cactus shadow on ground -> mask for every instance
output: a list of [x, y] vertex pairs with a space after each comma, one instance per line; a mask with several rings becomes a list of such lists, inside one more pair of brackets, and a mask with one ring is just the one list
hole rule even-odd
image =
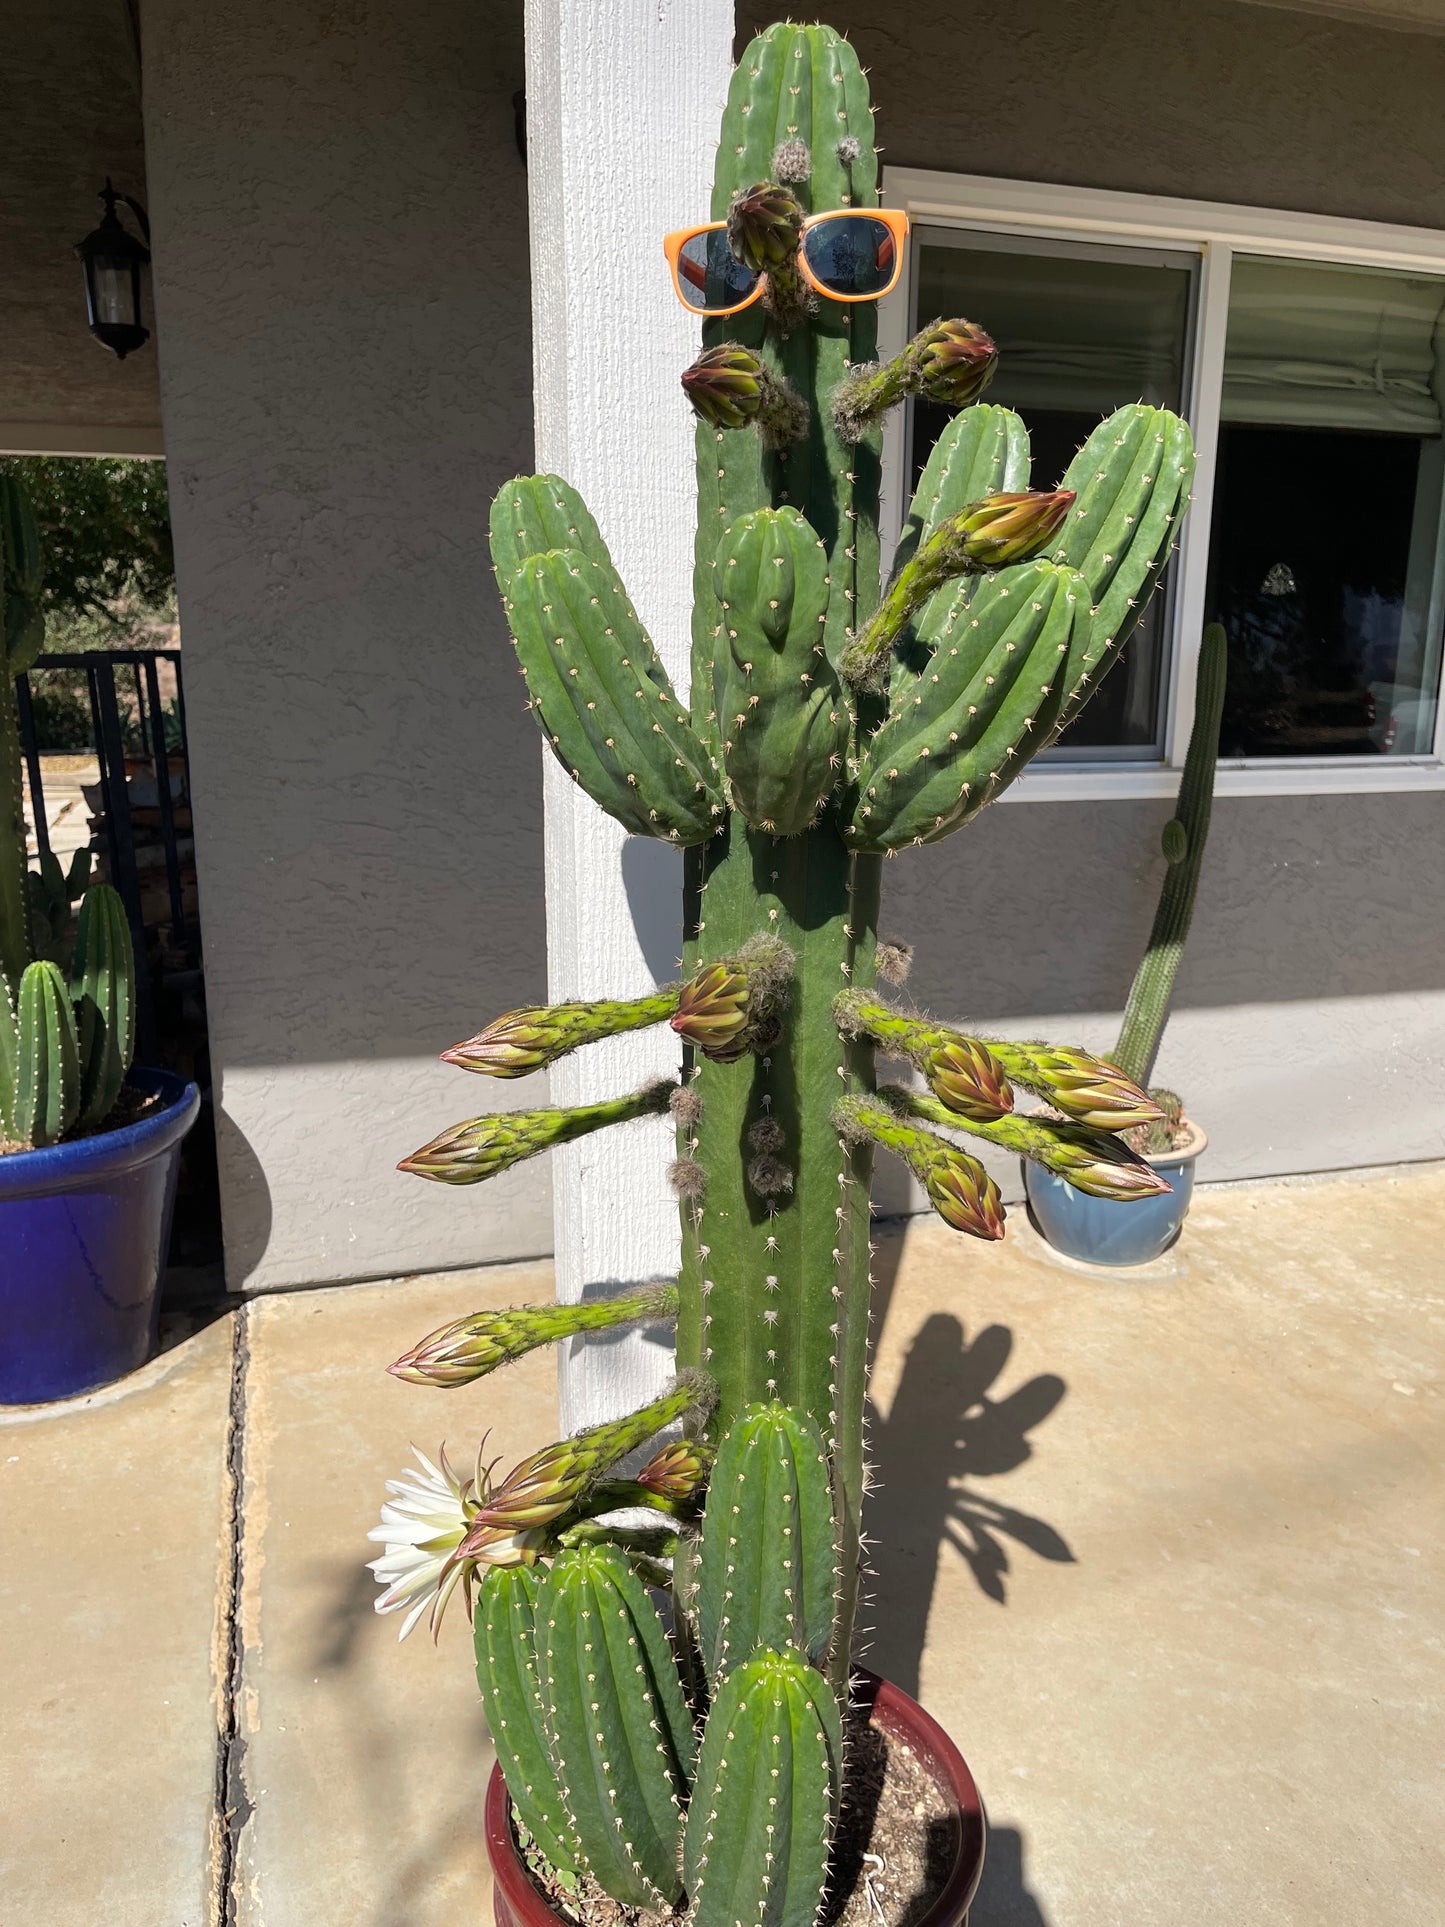
[[[886, 1417], [871, 1409], [868, 1434], [878, 1503], [868, 1524], [878, 1537], [870, 1552], [874, 1571], [865, 1623], [874, 1630], [867, 1663], [916, 1695], [942, 1545], [961, 1553], [982, 1593], [1000, 1605], [1006, 1604], [1011, 1542], [1052, 1563], [1074, 1563], [1074, 1552], [1056, 1527], [997, 1499], [978, 1484], [1016, 1470], [1033, 1455], [1030, 1434], [1051, 1415], [1066, 1394], [1065, 1382], [1055, 1374], [1039, 1374], [1007, 1392], [1000, 1389], [1013, 1350], [1014, 1334], [1002, 1324], [985, 1326], [970, 1337], [960, 1319], [933, 1312], [913, 1337]], [[897, 1248], [889, 1239], [880, 1254], [879, 1325], [886, 1314]]]
[[1051, 1922], [1027, 1884], [1024, 1869], [1025, 1838], [1017, 1828], [990, 1824], [982, 1882], [969, 1913], [969, 1927], [1051, 1927]]

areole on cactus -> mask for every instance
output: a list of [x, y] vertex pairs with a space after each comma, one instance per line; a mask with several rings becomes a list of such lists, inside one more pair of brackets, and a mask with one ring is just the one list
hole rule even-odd
[[[397, 1362], [403, 1375], [454, 1384], [533, 1344], [675, 1309], [680, 1388], [663, 1403], [535, 1454], [477, 1506], [453, 1556], [478, 1575], [490, 1534], [538, 1533], [522, 1556], [548, 1572], [487, 1571], [476, 1621], [479, 1676], [518, 1818], [565, 1884], [587, 1873], [619, 1901], [643, 1908], [686, 1900], [699, 1923], [804, 1927], [821, 1905], [843, 1766], [839, 1719], [849, 1700], [864, 1488], [872, 1156], [879, 1145], [908, 1162], [946, 1223], [987, 1241], [1005, 1230], [1000, 1190], [957, 1133], [1039, 1160], [1105, 1196], [1147, 1195], [1161, 1180], [1113, 1133], [1158, 1111], [1127, 1076], [1079, 1050], [977, 1037], [887, 1002], [876, 987], [906, 974], [907, 946], [876, 937], [884, 855], [952, 833], [994, 800], [1087, 701], [1135, 626], [1168, 559], [1193, 468], [1188, 428], [1168, 411], [1131, 403], [1100, 423], [1062, 477], [1031, 486], [1028, 430], [1014, 413], [979, 401], [998, 360], [984, 317], [935, 321], [887, 368], [877, 368], [875, 303], [834, 301], [804, 286], [795, 258], [808, 216], [879, 205], [869, 92], [851, 47], [830, 28], [779, 23], [753, 39], [736, 68], [724, 117], [711, 210], [743, 264], [769, 277], [764, 300], [703, 322], [703, 352], [682, 380], [699, 420], [690, 696], [681, 702], [633, 611], [592, 515], [561, 477], [523, 477], [503, 487], [492, 510], [493, 554], [533, 712], [559, 761], [625, 828], [684, 848], [684, 983], [633, 1003], [515, 1011], [448, 1055], [454, 1063], [506, 1077], [635, 1022], [670, 1022], [682, 1044], [678, 1084], [576, 1110], [509, 1113], [456, 1127], [403, 1165], [424, 1175], [471, 1182], [546, 1144], [668, 1104], [675, 1118], [682, 1257], [674, 1293], [464, 1320]], [[885, 593], [878, 577], [879, 420], [907, 393], [958, 408], [921, 476]], [[575, 1639], [591, 1638], [600, 1738], [589, 1761], [576, 1744]], [[790, 1816], [785, 1869], [750, 1790], [766, 1757]], [[602, 1508], [638, 1492], [675, 1505], [646, 1544]], [[682, 1414], [676, 1495], [665, 1446], [631, 1479], [614, 1462]], [[633, 1569], [670, 1587], [671, 1654], [644, 1613]], [[909, 1059], [931, 1088], [875, 1088], [878, 1052]], [[1021, 1113], [1018, 1091], [1044, 1097], [1049, 1112]], [[700, 1539], [689, 1510], [709, 1479]]]

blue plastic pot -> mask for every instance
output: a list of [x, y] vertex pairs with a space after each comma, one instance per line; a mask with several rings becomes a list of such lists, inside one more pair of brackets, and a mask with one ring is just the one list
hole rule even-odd
[[1148, 1159], [1171, 1186], [1170, 1192], [1124, 1202], [1094, 1198], [1029, 1161], [1024, 1167], [1024, 1179], [1031, 1218], [1050, 1246], [1067, 1256], [1086, 1263], [1118, 1267], [1145, 1264], [1161, 1256], [1179, 1237], [1192, 1197], [1196, 1161], [1208, 1144], [1203, 1132], [1196, 1129], [1197, 1141], [1189, 1152]]
[[128, 1081], [134, 1090], [162, 1098], [162, 1108], [123, 1128], [36, 1150], [0, 1156], [0, 1404], [20, 1404], [71, 1397], [108, 1383], [143, 1364], [156, 1346], [161, 1274], [169, 1237], [182, 1140], [196, 1118], [200, 1102], [197, 1087], [166, 1071], [135, 1070]]

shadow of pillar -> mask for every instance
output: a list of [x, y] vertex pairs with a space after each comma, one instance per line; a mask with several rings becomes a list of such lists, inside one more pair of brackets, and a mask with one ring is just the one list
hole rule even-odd
[[958, 1318], [938, 1312], [925, 1319], [910, 1346], [887, 1418], [874, 1410], [869, 1421], [875, 1492], [865, 1514], [876, 1570], [864, 1623], [875, 1629], [868, 1663], [915, 1695], [943, 1543], [962, 1554], [979, 1589], [998, 1604], [1006, 1604], [1011, 1541], [1047, 1561], [1072, 1562], [1074, 1556], [1065, 1539], [1049, 1524], [996, 1498], [979, 1483], [1014, 1471], [1033, 1455], [1029, 1434], [1052, 1413], [1066, 1393], [1062, 1378], [1042, 1373], [1007, 1393], [997, 1392], [1013, 1347], [1013, 1334], [1001, 1324], [985, 1327], [969, 1342]]

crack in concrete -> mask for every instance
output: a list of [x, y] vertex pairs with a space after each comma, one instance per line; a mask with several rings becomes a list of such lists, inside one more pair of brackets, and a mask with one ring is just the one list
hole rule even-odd
[[246, 1394], [250, 1354], [249, 1305], [242, 1302], [235, 1315], [226, 1451], [226, 1543], [229, 1555], [222, 1565], [221, 1637], [219, 1644], [219, 1704], [213, 1816], [213, 1927], [234, 1927], [237, 1920], [237, 1854], [240, 1838], [254, 1810], [246, 1779], [246, 1739], [239, 1726], [244, 1650], [240, 1613], [244, 1563], [243, 1527]]

